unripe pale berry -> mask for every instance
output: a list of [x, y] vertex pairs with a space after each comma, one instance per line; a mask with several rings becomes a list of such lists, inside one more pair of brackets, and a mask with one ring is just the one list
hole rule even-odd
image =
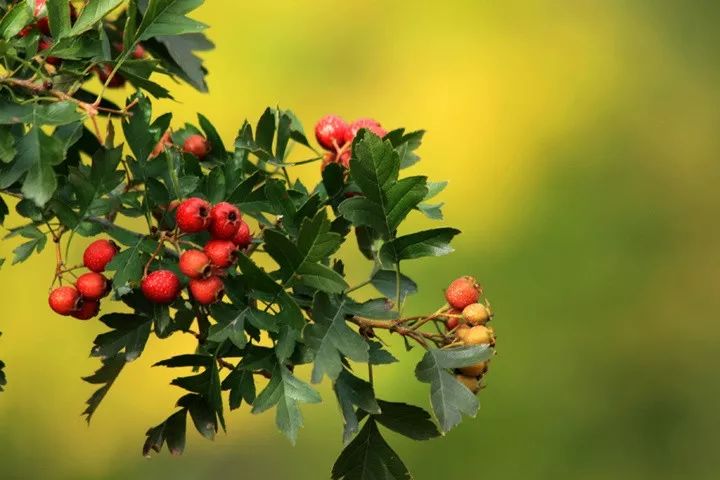
[[477, 377], [471, 376], [466, 376], [461, 374], [457, 374], [455, 378], [466, 387], [474, 394], [476, 394], [480, 391], [481, 387], [480, 382]]
[[462, 314], [467, 323], [474, 325], [484, 325], [489, 321], [490, 317], [490, 313], [485, 305], [478, 303], [474, 303], [469, 305], [463, 309]]
[[214, 239], [219, 239], [228, 240], [233, 238], [237, 232], [239, 228], [241, 220], [241, 213], [239, 209], [233, 205], [227, 202], [220, 202], [212, 207], [210, 214], [210, 218], [209, 231]]
[[99, 300], [83, 299], [81, 304], [79, 308], [75, 311], [71, 313], [71, 316], [77, 319], [84, 320], [88, 320], [96, 316], [99, 312]]
[[61, 315], [69, 315], [79, 308], [81, 299], [80, 295], [76, 288], [69, 286], [62, 286], [53, 290], [50, 295], [48, 302], [52, 310]]
[[86, 249], [83, 255], [83, 263], [85, 267], [94, 272], [100, 273], [104, 271], [106, 266], [112, 259], [119, 250], [118, 246], [112, 241], [104, 239], [93, 241]]
[[464, 367], [458, 369], [462, 374], [471, 377], [479, 377], [487, 372], [489, 363], [488, 361], [483, 361], [485, 362], [480, 362], [476, 364]]
[[220, 268], [225, 268], [230, 266], [235, 260], [237, 252], [237, 245], [233, 242], [229, 240], [224, 240], [214, 239], [207, 242], [204, 247], [204, 251], [209, 258], [213, 266]]
[[89, 272], [79, 276], [76, 281], [76, 287], [81, 296], [86, 300], [97, 300], [105, 296], [108, 292], [108, 282], [106, 277], [99, 273], [93, 272]]
[[350, 137], [350, 127], [341, 117], [334, 115], [326, 115], [319, 120], [315, 127], [315, 133], [318, 143], [324, 148], [328, 150], [335, 150], [343, 146]]
[[141, 281], [141, 289], [145, 297], [153, 303], [164, 304], [168, 304], [173, 302], [177, 298], [180, 291], [180, 282], [177, 276], [174, 272], [167, 270], [158, 270], [150, 273]]
[[481, 289], [474, 278], [469, 276], [464, 276], [453, 281], [448, 287], [445, 292], [445, 296], [448, 303], [452, 307], [462, 311], [464, 308], [473, 303], [477, 303], [481, 293]]
[[180, 204], [176, 210], [176, 222], [179, 229], [187, 233], [196, 233], [207, 229], [210, 221], [210, 216], [211, 205], [205, 200], [195, 197], [191, 197]]
[[183, 146], [183, 151], [187, 153], [191, 154], [202, 160], [206, 157], [210, 150], [210, 144], [202, 135], [198, 134], [191, 134], [185, 139]]
[[360, 130], [364, 128], [370, 131], [382, 139], [388, 132], [382, 128], [381, 124], [377, 121], [373, 119], [367, 118], [355, 120], [350, 126], [350, 135], [348, 141], [352, 141]]
[[193, 299], [197, 302], [203, 305], [208, 305], [217, 302], [222, 298], [224, 286], [222, 280], [218, 277], [214, 275], [204, 279], [194, 279], [189, 282], [189, 289]]
[[492, 330], [485, 326], [479, 325], [474, 327], [461, 326], [456, 332], [459, 339], [467, 345], [494, 344], [494, 338]]
[[211, 272], [210, 258], [202, 251], [198, 250], [187, 250], [180, 256], [179, 263], [179, 268], [182, 273], [192, 279], [197, 279], [207, 277]]
[[246, 222], [241, 220], [237, 231], [235, 235], [232, 240], [236, 244], [239, 249], [244, 249], [248, 247], [252, 242], [252, 235], [249, 226]]

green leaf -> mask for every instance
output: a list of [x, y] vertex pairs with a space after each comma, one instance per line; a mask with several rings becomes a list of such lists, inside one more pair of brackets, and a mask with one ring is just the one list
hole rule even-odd
[[78, 112], [74, 103], [67, 101], [52, 103], [46, 105], [34, 104], [25, 104], [23, 105], [4, 101], [0, 101], [0, 125], [21, 124], [34, 124], [35, 126], [46, 125], [63, 125], [82, 120], [86, 117]]
[[189, 18], [185, 15], [190, 12], [202, 4], [204, 0], [150, 0], [141, 22], [134, 34], [133, 41], [142, 41], [158, 36], [170, 36], [179, 35], [187, 33], [197, 33], [208, 27], [204, 24]]
[[99, 335], [94, 339], [94, 345], [91, 351], [91, 356], [98, 357], [105, 359], [116, 355], [123, 350], [126, 363], [138, 358], [143, 351], [151, 330], [152, 322], [150, 318], [141, 315], [124, 313], [111, 313], [101, 316], [100, 321], [113, 330]]
[[[397, 294], [397, 273], [393, 270], [384, 270], [382, 269], [375, 272], [372, 277], [371, 280], [372, 285], [385, 296], [394, 300]], [[412, 279], [402, 274], [400, 276], [400, 288], [401, 298], [417, 293], [417, 285]]]
[[250, 405], [254, 402], [256, 394], [254, 379], [254, 375], [252, 371], [247, 369], [242, 369], [236, 368], [222, 381], [222, 390], [230, 390], [229, 399], [229, 405], [231, 410], [239, 408], [243, 400]]
[[378, 399], [378, 402], [381, 413], [371, 412], [375, 420], [387, 428], [414, 440], [425, 440], [437, 437], [441, 435], [436, 425], [432, 422], [430, 414], [422, 408], [404, 403], [389, 402]]
[[262, 392], [258, 395], [253, 404], [252, 413], [259, 414], [277, 405], [276, 418], [276, 423], [279, 428], [289, 439], [294, 446], [296, 441], [299, 428], [303, 425], [302, 415], [299, 409], [298, 403], [319, 403], [321, 399], [319, 394], [309, 385], [296, 378], [285, 366], [277, 363], [271, 374], [271, 380]]
[[77, 36], [91, 29], [103, 18], [110, 12], [123, 2], [120, 0], [94, 0], [86, 4], [69, 33], [72, 36]]
[[355, 410], [355, 405], [368, 413], [379, 414], [381, 410], [376, 399], [372, 384], [355, 376], [346, 369], [343, 369], [334, 383], [333, 387], [344, 418], [344, 431], [343, 435], [344, 443], [347, 444], [359, 428], [358, 419]]
[[208, 90], [205, 78], [207, 71], [203, 66], [202, 59], [195, 55], [195, 51], [205, 51], [210, 50], [215, 46], [201, 33], [190, 33], [181, 35], [169, 36], [159, 36], [145, 42], [145, 47], [149, 49], [155, 58], [161, 59], [165, 67], [171, 74], [179, 76], [201, 92], [207, 92]]
[[218, 303], [211, 306], [211, 315], [219, 322], [210, 328], [208, 340], [220, 343], [228, 339], [239, 348], [243, 349], [247, 342], [244, 327], [246, 315], [251, 307], [240, 308], [224, 303]]
[[411, 234], [399, 237], [384, 244], [380, 251], [380, 258], [383, 264], [387, 266], [391, 266], [396, 264], [403, 260], [413, 259], [431, 256], [442, 256], [453, 252], [454, 250], [450, 245], [451, 240], [461, 231], [451, 228], [439, 228]]
[[86, 416], [86, 420], [89, 424], [93, 415], [121, 372], [126, 363], [126, 359], [125, 355], [115, 355], [102, 360], [102, 365], [93, 375], [81, 378], [90, 384], [103, 385], [97, 390], [96, 390], [86, 402], [87, 406], [82, 415]]
[[462, 414], [475, 416], [479, 405], [477, 398], [472, 392], [453, 377], [447, 370], [472, 365], [487, 360], [492, 355], [492, 348], [488, 345], [477, 345], [468, 347], [445, 349], [432, 349], [427, 351], [415, 370], [416, 377], [422, 382], [431, 384], [431, 404], [443, 432], [447, 432], [462, 421]]
[[33, 9], [28, 1], [22, 1], [17, 3], [10, 8], [0, 21], [0, 30], [4, 39], [10, 39], [19, 33], [24, 27], [30, 23], [33, 18]]
[[71, 29], [70, 8], [68, 2], [61, 0], [48, 0], [46, 3], [50, 30], [53, 38], [59, 39], [64, 36]]
[[205, 193], [208, 201], [214, 204], [220, 202], [226, 198], [226, 185], [225, 176], [221, 167], [213, 168], [205, 179]]
[[412, 478], [407, 468], [381, 435], [373, 418], [369, 418], [360, 432], [352, 442], [348, 444], [338, 458], [332, 469], [332, 480], [408, 480]]
[[15, 138], [10, 126], [0, 126], [0, 162], [7, 163], [13, 160], [16, 154], [15, 142]]
[[14, 256], [12, 265], [25, 261], [33, 252], [40, 253], [44, 248], [47, 242], [46, 236], [42, 235], [20, 245], [13, 250]]
[[148, 248], [152, 248], [153, 241], [145, 238], [139, 238], [134, 245], [121, 251], [114, 256], [110, 263], [106, 266], [106, 270], [115, 272], [113, 279], [113, 288], [118, 298], [130, 292], [134, 285], [137, 285], [142, 276], [144, 267], [149, 257], [145, 252]]
[[400, 159], [389, 141], [385, 141], [365, 130], [353, 142], [353, 155], [350, 162], [350, 172], [352, 178], [362, 191], [365, 197], [353, 197], [342, 202], [339, 207], [339, 212], [356, 226], [369, 226], [377, 230], [386, 238], [392, 238], [396, 229], [407, 215], [427, 195], [426, 177], [410, 177], [399, 180]]
[[214, 159], [222, 162], [226, 161], [227, 153], [224, 145], [222, 139], [213, 125], [206, 117], [199, 113], [198, 114], [198, 121], [211, 147], [210, 151], [208, 155], [208, 159]]
[[394, 363], [398, 361], [390, 352], [382, 348], [382, 343], [374, 341], [369, 341], [369, 363], [376, 365], [382, 365]]
[[176, 456], [182, 454], [184, 450], [186, 438], [186, 420], [188, 409], [182, 408], [173, 414], [160, 424], [149, 429], [146, 434], [146, 440], [143, 445], [142, 452], [145, 457], [149, 457], [151, 451], [160, 452], [163, 444], [167, 444], [168, 449], [172, 455]]
[[305, 328], [304, 333], [305, 342], [315, 353], [315, 360], [311, 379], [314, 384], [320, 382], [325, 373], [332, 380], [336, 379], [342, 370], [342, 360], [344, 355], [357, 362], [367, 362], [369, 346], [360, 335], [349, 327], [345, 319], [345, 298], [340, 302], [319, 291], [315, 296], [312, 307], [312, 315], [313, 323]]
[[434, 204], [420, 203], [417, 207], [420, 212], [424, 214], [428, 218], [434, 220], [442, 220], [444, 217], [442, 212], [442, 208], [444, 205], [444, 203]]

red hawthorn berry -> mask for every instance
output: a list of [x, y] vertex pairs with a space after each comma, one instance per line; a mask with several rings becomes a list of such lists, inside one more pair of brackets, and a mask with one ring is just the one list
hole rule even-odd
[[112, 241], [104, 239], [93, 241], [86, 249], [83, 255], [83, 263], [85, 267], [94, 272], [98, 273], [103, 272], [106, 266], [112, 259], [119, 249], [117, 245]]
[[86, 300], [97, 300], [105, 296], [109, 290], [109, 283], [106, 277], [99, 273], [93, 272], [89, 272], [83, 274], [76, 279], [76, 287], [81, 296]]
[[81, 300], [80, 295], [76, 288], [69, 286], [62, 286], [55, 289], [51, 292], [48, 300], [50, 308], [57, 313], [65, 316], [69, 315], [79, 308]]
[[79, 308], [75, 311], [71, 313], [71, 316], [77, 319], [84, 320], [88, 320], [94, 317], [99, 313], [99, 309], [100, 303], [98, 300], [87, 299], [83, 299], [81, 304]]
[[220, 202], [212, 207], [210, 214], [210, 221], [209, 230], [213, 238], [218, 239], [232, 239], [238, 231], [241, 221], [241, 213], [239, 209], [233, 205], [227, 202]]
[[[38, 49], [40, 53], [52, 47], [52, 42], [45, 38], [41, 38], [38, 44]], [[49, 56], [45, 58], [45, 62], [54, 66], [58, 66], [63, 62], [59, 57]]]
[[50, 35], [50, 31], [48, 14], [46, 4], [46, 0], [35, 0], [35, 5], [33, 15], [38, 19], [36, 23], [37, 28], [45, 35]]
[[480, 295], [481, 289], [474, 278], [469, 276], [464, 276], [453, 281], [448, 287], [445, 292], [445, 298], [450, 306], [459, 310], [462, 310], [469, 305], [477, 302]]
[[206, 278], [212, 271], [210, 259], [203, 251], [197, 250], [187, 250], [180, 255], [179, 264], [179, 268], [182, 273], [192, 279]]
[[315, 127], [315, 133], [318, 143], [324, 148], [328, 150], [336, 150], [342, 147], [350, 136], [350, 127], [341, 117], [334, 115], [326, 115], [319, 120]]
[[483, 325], [487, 323], [490, 319], [490, 313], [488, 309], [484, 304], [478, 303], [474, 303], [469, 305], [463, 310], [462, 314], [467, 323], [474, 325]]
[[[101, 83], [105, 84], [110, 77], [113, 70], [113, 67], [109, 64], [104, 64], [96, 68], [96, 71]], [[124, 86], [126, 81], [124, 77], [118, 73], [116, 73], [112, 78], [108, 84], [108, 88], [120, 88]]]
[[[447, 317], [446, 320], [446, 329], [451, 330], [458, 326], [461, 322], [459, 318], [455, 317]], [[453, 315], [457, 315], [461, 314], [461, 311], [456, 309], [451, 309], [448, 313]]]
[[135, 59], [143, 59], [146, 55], [146, 51], [142, 45], [143, 44], [137, 43], [132, 53], [132, 57]]
[[169, 270], [158, 270], [150, 273], [141, 281], [141, 289], [145, 297], [153, 303], [164, 304], [172, 303], [178, 296], [180, 291], [180, 282], [176, 274]]
[[176, 210], [176, 221], [178, 228], [184, 232], [189, 233], [196, 233], [207, 229], [210, 221], [210, 217], [211, 205], [206, 201], [197, 197], [192, 197], [180, 203]]
[[210, 144], [202, 135], [198, 134], [193, 134], [188, 136], [184, 142], [183, 147], [183, 151], [189, 154], [196, 156], [199, 160], [203, 160], [206, 157], [210, 150]]
[[208, 305], [216, 302], [222, 299], [224, 286], [222, 280], [218, 277], [214, 275], [204, 279], [192, 279], [189, 283], [189, 289], [193, 299], [197, 302], [203, 305]]
[[350, 136], [348, 141], [352, 141], [360, 130], [364, 128], [370, 131], [381, 138], [383, 138], [388, 132], [383, 128], [379, 122], [373, 119], [366, 118], [355, 120], [350, 126]]
[[232, 240], [238, 247], [240, 249], [244, 249], [248, 247], [252, 242], [252, 235], [249, 226], [245, 221], [241, 220], [237, 231], [235, 235]]
[[237, 249], [237, 245], [232, 241], [228, 240], [212, 239], [205, 244], [204, 251], [209, 258], [213, 266], [220, 268], [225, 268], [230, 266], [235, 260]]

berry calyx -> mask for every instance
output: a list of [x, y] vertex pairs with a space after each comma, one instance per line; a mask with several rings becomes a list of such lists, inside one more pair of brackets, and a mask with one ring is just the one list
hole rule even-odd
[[225, 268], [230, 266], [235, 260], [237, 253], [237, 246], [233, 241], [227, 240], [214, 239], [207, 242], [204, 247], [204, 251], [209, 258], [213, 266], [220, 268]]
[[210, 275], [212, 270], [210, 259], [203, 251], [197, 250], [188, 250], [183, 252], [179, 260], [179, 267], [180, 271], [191, 279], [197, 279], [204, 278]]
[[370, 118], [362, 118], [364, 119], [359, 119], [353, 122], [350, 126], [349, 132], [350, 136], [348, 141], [352, 141], [357, 135], [360, 130], [364, 128], [370, 131], [382, 139], [388, 133], [381, 125], [378, 121]]
[[480, 296], [481, 289], [474, 278], [469, 276], [464, 276], [453, 281], [448, 287], [445, 292], [445, 298], [450, 306], [459, 310], [462, 310], [469, 305], [477, 302]]
[[246, 222], [241, 220], [237, 231], [235, 235], [232, 240], [239, 249], [243, 250], [249, 246], [252, 242], [252, 235], [249, 226]]
[[71, 313], [71, 316], [77, 319], [82, 320], [88, 320], [96, 316], [99, 312], [99, 300], [83, 299], [81, 304], [79, 308], [75, 311]]
[[210, 150], [210, 145], [208, 141], [202, 135], [198, 134], [192, 134], [187, 137], [183, 144], [183, 151], [189, 154], [196, 156], [199, 160], [203, 160], [206, 157]]
[[346, 143], [348, 138], [351, 138], [350, 129], [349, 125], [340, 117], [335, 115], [326, 115], [319, 120], [315, 127], [315, 133], [318, 143], [327, 150], [336, 150], [340, 148]]
[[462, 326], [456, 331], [457, 336], [463, 343], [467, 345], [494, 344], [494, 338], [493, 331], [485, 326], [480, 325], [472, 327]]
[[208, 305], [219, 301], [223, 295], [224, 286], [222, 280], [216, 276], [211, 276], [204, 279], [194, 279], [189, 282], [189, 289], [193, 299], [197, 302], [203, 305]]
[[196, 233], [207, 229], [210, 221], [210, 216], [211, 205], [206, 201], [200, 198], [192, 197], [180, 203], [176, 210], [176, 221], [178, 228], [184, 232], [189, 233]]
[[153, 303], [164, 304], [172, 303], [178, 296], [180, 291], [180, 282], [176, 274], [169, 270], [158, 270], [150, 273], [141, 281], [141, 289], [145, 297]]
[[106, 277], [100, 273], [92, 272], [88, 272], [78, 277], [76, 281], [76, 287], [81, 296], [86, 300], [97, 300], [107, 295], [109, 283]]
[[214, 239], [232, 239], [236, 234], [239, 228], [241, 220], [241, 214], [239, 209], [233, 205], [227, 202], [221, 202], [212, 207], [210, 214], [210, 221], [209, 230]]
[[490, 313], [488, 309], [484, 304], [478, 303], [474, 303], [469, 305], [463, 309], [462, 314], [466, 322], [473, 325], [483, 325], [487, 323], [490, 319]]
[[471, 377], [479, 377], [485, 374], [488, 370], [489, 362], [487, 361], [483, 361], [470, 366], [464, 367], [458, 369], [462, 374]]
[[65, 316], [69, 315], [78, 309], [80, 305], [81, 299], [80, 295], [76, 288], [69, 286], [62, 286], [53, 290], [50, 295], [48, 300], [50, 308], [57, 313]]
[[93, 241], [86, 249], [83, 255], [83, 262], [84, 266], [93, 272], [99, 273], [104, 271], [106, 266], [112, 259], [119, 250], [118, 246], [112, 241], [104, 239]]

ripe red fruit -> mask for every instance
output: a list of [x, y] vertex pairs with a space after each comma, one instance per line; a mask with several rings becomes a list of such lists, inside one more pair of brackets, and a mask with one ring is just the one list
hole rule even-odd
[[348, 138], [352, 138], [350, 132], [350, 127], [341, 117], [333, 115], [326, 115], [319, 120], [315, 127], [315, 133], [318, 143], [324, 148], [328, 150], [334, 150], [338, 149], [344, 145]]
[[244, 249], [248, 247], [252, 242], [252, 235], [249, 226], [246, 222], [241, 220], [237, 231], [235, 235], [232, 240], [238, 247], [240, 249]]
[[237, 250], [237, 247], [235, 243], [229, 240], [224, 240], [214, 239], [207, 242], [204, 247], [204, 250], [213, 265], [219, 268], [225, 268], [229, 266], [234, 262]]
[[85, 267], [94, 272], [103, 272], [106, 266], [112, 259], [119, 249], [115, 243], [109, 240], [101, 239], [93, 242], [85, 249], [83, 256], [83, 263]]
[[383, 138], [388, 132], [384, 129], [382, 127], [380, 123], [373, 119], [367, 118], [363, 118], [355, 121], [350, 125], [349, 134], [350, 135], [348, 141], [352, 141], [360, 130], [364, 128], [370, 131], [381, 138]]
[[108, 292], [108, 282], [105, 276], [99, 273], [93, 272], [88, 272], [78, 277], [76, 281], [76, 287], [81, 296], [86, 300], [97, 300], [105, 296]]
[[172, 302], [177, 298], [180, 291], [180, 282], [177, 276], [174, 272], [167, 270], [158, 270], [150, 273], [141, 281], [141, 289], [145, 297], [153, 303], [168, 304]]
[[142, 44], [138, 43], [135, 47], [132, 53], [132, 57], [135, 59], [142, 59], [146, 56], [146, 52]]
[[477, 302], [480, 295], [481, 289], [474, 278], [469, 276], [464, 276], [453, 281], [448, 287], [445, 292], [445, 297], [449, 305], [459, 310], [462, 310], [469, 305]]
[[[460, 319], [457, 317], [446, 317], [446, 327], [449, 331], [455, 328], [461, 323], [462, 323]], [[448, 314], [454, 315], [458, 315], [461, 313], [460, 311], [455, 309], [448, 310]]]
[[81, 299], [79, 292], [74, 287], [68, 286], [61, 286], [52, 291], [49, 297], [49, 305], [53, 311], [61, 315], [69, 315], [73, 312], [78, 309]]
[[84, 299], [78, 309], [70, 314], [74, 317], [81, 320], [87, 320], [96, 316], [99, 312], [99, 307], [100, 303], [98, 300]]
[[188, 136], [184, 142], [183, 147], [183, 151], [187, 153], [191, 154], [202, 160], [206, 157], [210, 150], [210, 145], [208, 141], [201, 135], [197, 134], [193, 134]]
[[209, 226], [211, 205], [205, 200], [196, 197], [192, 197], [182, 202], [177, 208], [176, 213], [176, 221], [177, 225], [183, 232], [190, 233], [196, 233], [205, 230]]
[[202, 251], [198, 250], [187, 250], [180, 256], [179, 263], [179, 268], [182, 273], [192, 279], [197, 279], [207, 277], [211, 272], [210, 258]]
[[232, 239], [238, 231], [241, 221], [241, 214], [238, 208], [227, 202], [220, 202], [212, 207], [210, 214], [210, 221], [209, 230], [214, 239]]
[[[105, 84], [108, 80], [114, 68], [109, 64], [104, 64], [96, 68], [96, 71], [101, 83]], [[119, 88], [124, 86], [126, 81], [125, 78], [118, 73], [116, 73], [112, 78], [108, 84], [108, 88]]]
[[224, 286], [222, 280], [216, 276], [211, 276], [204, 279], [194, 279], [189, 282], [189, 290], [194, 300], [203, 305], [208, 305], [217, 302], [222, 298]]
[[35, 5], [33, 14], [38, 19], [36, 23], [37, 28], [45, 35], [50, 35], [49, 19], [46, 4], [46, 0], [35, 0]]

